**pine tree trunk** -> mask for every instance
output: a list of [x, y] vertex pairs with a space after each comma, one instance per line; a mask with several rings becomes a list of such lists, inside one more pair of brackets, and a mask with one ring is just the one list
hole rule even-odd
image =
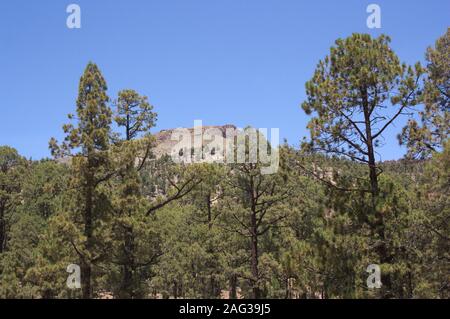
[[230, 299], [237, 299], [237, 275], [235, 274], [233, 274], [230, 279]]
[[82, 292], [82, 298], [85, 299], [90, 299], [91, 297], [91, 267], [89, 263], [83, 260], [81, 263], [81, 272]]
[[252, 213], [251, 224], [252, 229], [251, 244], [251, 271], [253, 279], [253, 290], [252, 288], [253, 294], [253, 298], [255, 299], [259, 299], [260, 297], [260, 290], [258, 285], [259, 283], [258, 256], [258, 241], [257, 226], [256, 217], [255, 213]]
[[[90, 164], [89, 164], [87, 177], [86, 181], [87, 185], [85, 202], [84, 221], [84, 234], [86, 238], [86, 250], [91, 253], [94, 245], [93, 232], [93, 195], [94, 191], [93, 184], [93, 175], [90, 171]], [[82, 259], [81, 271], [82, 293], [83, 299], [88, 299], [92, 298], [92, 294], [91, 277], [92, 273], [91, 266], [91, 262], [86, 257]]]
[[211, 193], [209, 193], [206, 198], [207, 202], [207, 206], [208, 220], [208, 226], [210, 230], [212, 227], [212, 212], [211, 197]]
[[[371, 190], [372, 204], [372, 211], [375, 218], [375, 222], [373, 223], [372, 228], [375, 234], [377, 234], [380, 241], [380, 243], [377, 249], [377, 252], [380, 258], [380, 262], [383, 264], [388, 264], [392, 262], [392, 258], [389, 255], [388, 248], [386, 243], [385, 230], [385, 226], [384, 217], [381, 212], [378, 211], [377, 207], [377, 199], [379, 195], [379, 190], [377, 169], [375, 160], [374, 151], [372, 143], [371, 136], [368, 140], [369, 148], [368, 146], [369, 154], [369, 166]], [[392, 289], [391, 279], [389, 274], [382, 275], [383, 293], [383, 298], [392, 298], [391, 288]]]
[[[372, 131], [371, 114], [372, 111], [368, 102], [368, 94], [366, 88], [363, 92], [363, 105], [365, 121], [367, 151], [368, 155], [368, 161], [370, 186], [372, 205], [371, 209], [372, 214], [375, 218], [375, 222], [372, 223], [371, 227], [373, 233], [378, 235], [380, 242], [377, 251], [381, 264], [390, 263], [392, 258], [389, 255], [386, 243], [384, 217], [377, 209], [377, 201], [379, 194], [378, 176], [377, 169]], [[391, 280], [389, 274], [383, 275], [382, 273], [383, 295], [384, 298], [391, 298]]]
[[133, 277], [135, 273], [134, 246], [134, 236], [132, 227], [127, 227], [125, 232], [124, 249], [124, 256], [123, 273], [121, 287], [119, 295], [120, 299], [130, 299], [136, 297]]

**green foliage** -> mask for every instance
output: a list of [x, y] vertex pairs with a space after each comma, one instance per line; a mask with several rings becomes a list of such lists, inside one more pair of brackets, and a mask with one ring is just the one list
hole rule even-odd
[[125, 140], [131, 140], [137, 137], [141, 132], [147, 132], [155, 125], [156, 117], [156, 113], [152, 112], [153, 106], [149, 104], [147, 96], [140, 96], [135, 90], [124, 90], [119, 92], [117, 101], [115, 103], [117, 110], [115, 120], [119, 127], [125, 127]]
[[[343, 191], [365, 193], [360, 196], [365, 199], [365, 194], [370, 194], [370, 202], [365, 203], [358, 211], [359, 219], [365, 219], [373, 237], [379, 239], [376, 248], [382, 264], [392, 263], [392, 257], [387, 236], [387, 222], [379, 202], [382, 198], [380, 182], [382, 171], [377, 163], [376, 154], [382, 143], [384, 133], [394, 122], [400, 116], [419, 103], [419, 91], [418, 82], [423, 72], [419, 63], [413, 68], [401, 63], [389, 45], [391, 39], [383, 35], [375, 39], [366, 34], [354, 34], [346, 39], [337, 39], [335, 47], [330, 48], [330, 55], [318, 63], [313, 79], [306, 83], [307, 100], [301, 105], [307, 114], [315, 113], [308, 125], [310, 131], [311, 141], [302, 145], [304, 150], [339, 156], [366, 165], [365, 180], [361, 183], [360, 177], [349, 186], [345, 186], [339, 181], [333, 185]], [[391, 277], [390, 272], [384, 271], [385, 284], [382, 290], [386, 297], [392, 297]]]
[[450, 118], [449, 114], [450, 102], [450, 28], [448, 28], [446, 33], [440, 38], [436, 42], [435, 48], [428, 48], [426, 55], [427, 65], [427, 76], [424, 81], [421, 101], [424, 105], [423, 111], [419, 112], [420, 120], [420, 124], [414, 119], [409, 120], [407, 125], [399, 136], [400, 143], [408, 146], [408, 156], [414, 158], [426, 158], [431, 156], [432, 152], [441, 150], [450, 133]]
[[[299, 150], [288, 145], [268, 146], [272, 155], [276, 150], [280, 157], [278, 172], [264, 175], [262, 164], [248, 162], [255, 146], [245, 139], [245, 164], [176, 164], [168, 156], [154, 157], [155, 140], [150, 133], [157, 117], [147, 98], [130, 89], [120, 91], [111, 110], [105, 80], [95, 64], [89, 62], [80, 80], [75, 116], [69, 116], [73, 123], [63, 126], [66, 136], [61, 144], [52, 138], [50, 147], [57, 160], [27, 161], [10, 147], [0, 147], [0, 298], [395, 298], [449, 298], [449, 197], [450, 147], [448, 141], [448, 31], [427, 54], [428, 64], [423, 90], [418, 84], [423, 72], [419, 64], [414, 68], [402, 64], [389, 45], [389, 38], [384, 36], [374, 39], [367, 35], [355, 34], [346, 39], [338, 39], [327, 57], [320, 61], [312, 79], [306, 85], [308, 98], [301, 107], [313, 117], [308, 125], [312, 138]], [[375, 158], [384, 132], [401, 115], [419, 103], [426, 104], [415, 132], [411, 123], [403, 130], [402, 141], [414, 153], [431, 159], [381, 162]], [[373, 263], [381, 266], [382, 289], [368, 289], [366, 268]], [[72, 264], [81, 266], [81, 289], [69, 289], [67, 266]]]
[[0, 254], [7, 249], [11, 224], [11, 223], [15, 209], [19, 204], [21, 200], [22, 181], [21, 177], [24, 169], [25, 161], [18, 153], [15, 149], [3, 145], [0, 149]]
[[[97, 66], [89, 62], [80, 80], [77, 104], [77, 125], [69, 124], [63, 126], [66, 136], [64, 142], [59, 146], [54, 138], [50, 142], [50, 147], [54, 156], [72, 156], [71, 167], [71, 175], [69, 185], [70, 191], [62, 210], [68, 213], [69, 217], [65, 222], [72, 231], [67, 238], [67, 243], [71, 245], [78, 255], [81, 268], [83, 293], [83, 297], [90, 298], [93, 293], [93, 272], [98, 270], [96, 263], [101, 262], [105, 257], [110, 242], [107, 223], [110, 218], [110, 198], [111, 190], [104, 185], [112, 175], [113, 170], [110, 151], [112, 111], [107, 104], [109, 99], [106, 93], [107, 88], [106, 82]], [[74, 117], [70, 115], [70, 120]]]
[[[343, 156], [359, 162], [368, 163], [375, 147], [380, 145], [383, 132], [406, 108], [417, 104], [417, 80], [422, 71], [419, 64], [415, 69], [400, 63], [398, 58], [389, 46], [390, 38], [383, 35], [376, 39], [372, 39], [368, 34], [354, 34], [350, 37], [345, 39], [338, 39], [335, 46], [330, 49], [330, 54], [320, 61], [311, 80], [306, 83], [307, 100], [301, 106], [307, 114], [316, 114], [307, 126], [311, 132], [311, 142], [304, 147], [310, 147], [314, 150]], [[389, 118], [388, 114], [395, 114]]]

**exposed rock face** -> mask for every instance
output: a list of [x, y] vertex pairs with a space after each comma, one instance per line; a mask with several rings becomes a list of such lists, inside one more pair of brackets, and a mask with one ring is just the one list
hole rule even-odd
[[[153, 150], [154, 155], [158, 158], [164, 155], [168, 155], [186, 159], [187, 158], [197, 156], [207, 156], [211, 159], [219, 161], [224, 158], [227, 142], [227, 137], [234, 137], [237, 132], [236, 126], [228, 124], [221, 126], [205, 126], [190, 128], [185, 128], [162, 130], [154, 135], [157, 144]], [[204, 158], [195, 158], [196, 161], [207, 160]]]
[[[210, 161], [221, 161], [225, 160], [226, 149], [227, 145], [227, 138], [234, 138], [238, 132], [237, 126], [229, 124], [221, 126], [204, 126], [189, 128], [165, 129], [153, 135], [155, 139], [155, 146], [152, 151], [155, 157], [159, 158], [164, 155], [172, 156], [172, 159], [177, 159], [189, 162], [193, 161], [197, 162]], [[62, 157], [55, 160], [59, 163], [67, 165], [71, 163], [71, 157]]]
[[55, 160], [58, 164], [69, 165], [71, 164], [72, 158], [68, 156], [64, 156], [66, 157], [56, 158]]

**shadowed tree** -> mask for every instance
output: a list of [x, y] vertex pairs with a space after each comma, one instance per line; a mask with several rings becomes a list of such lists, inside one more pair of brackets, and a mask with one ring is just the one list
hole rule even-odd
[[[244, 152], [245, 163], [233, 164], [226, 182], [228, 185], [227, 198], [224, 204], [226, 224], [222, 226], [225, 230], [234, 232], [244, 237], [248, 242], [249, 251], [250, 275], [240, 274], [249, 281], [252, 291], [252, 298], [258, 299], [263, 297], [262, 284], [262, 275], [260, 267], [260, 259], [261, 255], [260, 246], [260, 239], [274, 227], [287, 217], [288, 211], [284, 206], [288, 197], [292, 194], [292, 188], [288, 181], [288, 176], [282, 172], [278, 172], [271, 174], [263, 174], [261, 170], [263, 166], [260, 161], [259, 152], [264, 148], [259, 146], [262, 142], [270, 152], [279, 152], [267, 143], [263, 134], [255, 130], [254, 141], [251, 135], [242, 139], [238, 138], [235, 155]], [[239, 150], [239, 143], [243, 143], [246, 148]], [[257, 154], [256, 161], [252, 160], [252, 154]], [[252, 132], [252, 128], [247, 128], [246, 131]]]
[[18, 204], [20, 204], [20, 199], [21, 187], [20, 178], [25, 161], [18, 153], [15, 149], [5, 146], [1, 146], [0, 149], [0, 254], [6, 251], [8, 239], [8, 232], [10, 228], [10, 224], [12, 217], [11, 215]]

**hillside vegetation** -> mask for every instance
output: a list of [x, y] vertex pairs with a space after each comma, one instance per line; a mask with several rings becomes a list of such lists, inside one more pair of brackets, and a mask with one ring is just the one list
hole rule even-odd
[[[147, 98], [130, 89], [120, 91], [115, 100], [108, 97], [106, 81], [95, 63], [88, 64], [81, 78], [74, 114], [64, 127], [64, 141], [50, 140], [50, 149], [54, 158], [31, 162], [9, 146], [0, 146], [0, 298], [362, 298], [450, 298], [450, 266], [450, 205], [449, 82], [450, 72], [450, 28], [426, 53], [427, 64], [411, 66], [402, 63], [390, 47], [387, 35], [374, 38], [360, 33], [337, 40], [326, 57], [320, 60], [311, 79], [306, 85], [307, 97], [301, 107], [311, 117], [308, 126], [311, 133], [298, 149], [285, 143], [279, 146], [280, 163], [276, 174], [262, 174], [260, 163], [206, 163], [180, 164], [160, 152], [150, 130], [156, 124], [157, 114]], [[382, 146], [386, 129], [393, 127], [402, 116], [411, 116], [406, 126], [398, 132], [399, 143], [408, 148], [405, 159], [383, 162]], [[381, 287], [368, 287], [369, 265], [380, 266]], [[72, 271], [69, 265], [79, 265], [81, 283], [73, 288], [67, 280]]]

